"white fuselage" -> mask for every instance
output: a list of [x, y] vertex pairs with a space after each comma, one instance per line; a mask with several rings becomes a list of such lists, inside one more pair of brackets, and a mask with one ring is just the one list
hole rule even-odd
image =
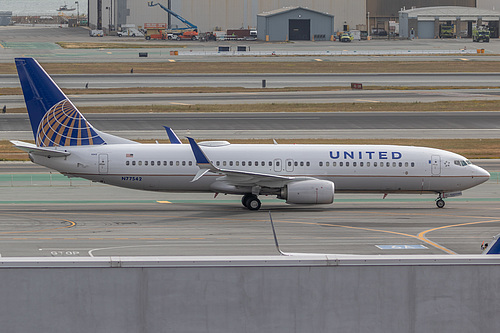
[[[214, 165], [221, 169], [246, 171], [258, 173], [295, 177], [312, 177], [334, 182], [336, 192], [426, 193], [433, 192], [441, 193], [462, 191], [486, 181], [489, 177], [489, 173], [480, 167], [473, 165], [460, 155], [442, 150], [420, 147], [380, 145], [324, 145], [222, 144], [218, 146], [200, 144], [201, 148]], [[247, 193], [249, 188], [226, 188], [221, 185], [221, 174], [209, 173], [194, 182], [192, 180], [199, 170], [190, 145], [184, 144], [118, 144], [112, 145], [61, 147], [56, 149], [70, 151], [70, 156], [49, 158], [37, 155], [30, 156], [34, 162], [54, 169], [64, 174], [122, 187], [153, 191]]]

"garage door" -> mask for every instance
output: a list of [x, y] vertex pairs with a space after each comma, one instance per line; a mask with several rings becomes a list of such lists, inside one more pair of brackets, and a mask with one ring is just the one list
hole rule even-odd
[[310, 40], [310, 20], [308, 19], [290, 19], [289, 22], [289, 40]]
[[434, 21], [419, 21], [418, 24], [418, 38], [423, 39], [433, 39], [434, 37]]

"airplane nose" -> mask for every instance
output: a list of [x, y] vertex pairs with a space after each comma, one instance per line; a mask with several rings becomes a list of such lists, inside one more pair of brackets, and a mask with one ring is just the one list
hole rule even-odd
[[480, 184], [487, 181], [490, 177], [490, 173], [486, 170], [478, 166], [474, 165], [473, 167], [472, 174], [473, 178], [477, 180], [477, 184]]

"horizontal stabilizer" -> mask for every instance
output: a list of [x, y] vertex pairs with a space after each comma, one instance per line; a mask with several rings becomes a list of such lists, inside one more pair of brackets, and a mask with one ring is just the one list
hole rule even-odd
[[20, 141], [11, 140], [13, 141], [9, 141], [16, 146], [16, 148], [20, 149], [26, 152], [37, 155], [48, 157], [63, 157], [68, 156], [71, 154], [69, 152], [57, 149], [58, 148], [53, 148], [37, 147], [37, 146], [33, 144]]

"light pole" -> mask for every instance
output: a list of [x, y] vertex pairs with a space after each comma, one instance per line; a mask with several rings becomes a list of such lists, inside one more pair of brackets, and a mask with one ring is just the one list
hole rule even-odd
[[367, 15], [367, 28], [368, 38], [370, 35], [370, 13], [368, 10]]
[[79, 26], [79, 2], [77, 1], [75, 1], [75, 3], [77, 6], [77, 26]]

